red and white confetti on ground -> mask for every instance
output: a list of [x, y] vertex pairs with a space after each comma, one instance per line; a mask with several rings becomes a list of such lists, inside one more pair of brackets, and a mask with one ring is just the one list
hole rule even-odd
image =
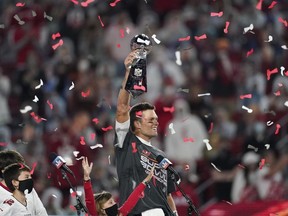
[[270, 148], [270, 144], [265, 144], [266, 149], [268, 150]]
[[50, 16], [49, 17], [45, 11], [43, 15], [44, 17], [45, 18], [47, 19], [51, 22], [53, 19], [54, 18]]
[[78, 5], [80, 3], [76, 0], [69, 0], [76, 5]]
[[156, 34], [154, 34], [151, 36], [153, 40], [154, 40], [156, 44], [160, 44], [162, 42], [156, 38]]
[[52, 34], [51, 38], [54, 40], [59, 37], [61, 37], [61, 35], [58, 31], [57, 33]]
[[48, 121], [44, 118], [42, 118], [37, 115], [33, 112], [32, 113], [31, 111], [30, 116], [32, 116], [35, 122], [38, 123], [42, 122], [43, 121]]
[[284, 24], [285, 27], [288, 27], [288, 23], [287, 20], [282, 19], [284, 18], [279, 17], [278, 20], [279, 22]]
[[232, 205], [232, 203], [228, 201], [224, 200], [221, 200], [224, 202], [230, 205]]

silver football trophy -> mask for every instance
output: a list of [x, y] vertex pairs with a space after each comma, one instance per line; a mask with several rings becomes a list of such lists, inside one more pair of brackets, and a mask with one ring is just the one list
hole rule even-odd
[[132, 63], [130, 70], [130, 71], [126, 84], [125, 89], [131, 94], [133, 98], [135, 98], [139, 96], [145, 92], [147, 92], [147, 86], [146, 67], [147, 63], [146, 58], [149, 53], [150, 53], [152, 46], [152, 42], [148, 36], [144, 34], [140, 34], [142, 35], [137, 35], [132, 38], [131, 40], [130, 47], [132, 51], [137, 49], [137, 56]]

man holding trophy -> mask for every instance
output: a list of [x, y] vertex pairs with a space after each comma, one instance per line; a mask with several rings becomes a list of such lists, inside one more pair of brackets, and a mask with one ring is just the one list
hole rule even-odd
[[141, 34], [134, 37], [131, 41], [131, 52], [125, 60], [126, 73], [118, 97], [115, 128], [116, 132], [115, 143], [115, 153], [118, 177], [119, 179], [120, 205], [122, 205], [135, 188], [147, 175], [155, 164], [154, 177], [147, 186], [141, 198], [128, 216], [178, 216], [174, 201], [171, 195], [175, 190], [175, 184], [173, 180], [166, 170], [161, 168], [156, 160], [157, 156], [165, 154], [162, 151], [151, 145], [151, 139], [157, 136], [158, 117], [157, 117], [154, 106], [146, 102], [136, 104], [130, 110], [130, 99], [132, 95], [133, 99], [147, 91], [146, 68], [146, 55], [150, 52], [152, 43], [148, 36]]

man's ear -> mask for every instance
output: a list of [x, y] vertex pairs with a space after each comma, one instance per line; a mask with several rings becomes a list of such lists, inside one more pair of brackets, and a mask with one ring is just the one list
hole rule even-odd
[[14, 180], [13, 178], [12, 182], [12, 186], [13, 185], [15, 189], [18, 189], [19, 185], [19, 181], [18, 180]]
[[140, 129], [141, 127], [141, 123], [138, 121], [134, 121], [134, 125], [136, 129]]

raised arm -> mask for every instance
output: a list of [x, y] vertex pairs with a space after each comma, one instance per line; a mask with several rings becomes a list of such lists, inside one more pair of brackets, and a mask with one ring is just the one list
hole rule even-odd
[[136, 56], [135, 55], [135, 51], [133, 51], [129, 53], [124, 62], [126, 70], [124, 80], [123, 78], [122, 86], [119, 93], [118, 98], [117, 104], [116, 119], [117, 122], [122, 123], [128, 120], [129, 118], [130, 94], [125, 90], [125, 86], [130, 72], [130, 67], [132, 64], [132, 63]]
[[82, 166], [84, 174], [84, 183], [85, 201], [86, 205], [88, 209], [89, 215], [94, 216], [98, 216], [96, 209], [96, 206], [93, 194], [92, 186], [90, 178], [90, 174], [92, 169], [93, 163], [92, 163], [89, 165], [87, 157], [85, 157], [82, 161]]

